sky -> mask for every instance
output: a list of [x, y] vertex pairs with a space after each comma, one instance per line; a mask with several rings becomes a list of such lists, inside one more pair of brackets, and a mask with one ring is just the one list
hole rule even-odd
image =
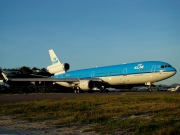
[[63, 63], [70, 63], [70, 70], [81, 69], [91, 67], [96, 67], [126, 63], [145, 61], [163, 61], [168, 63], [177, 69], [177, 74], [169, 79], [159, 82], [161, 84], [167, 84], [180, 83], [180, 52], [180, 0], [0, 0], [0, 68], [18, 68], [24, 66], [30, 67], [45, 68], [51, 64], [48, 51], [49, 49], [53, 49]]

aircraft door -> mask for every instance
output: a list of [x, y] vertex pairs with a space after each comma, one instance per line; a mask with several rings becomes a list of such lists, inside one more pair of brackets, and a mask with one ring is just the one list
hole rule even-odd
[[155, 72], [156, 66], [157, 65], [153, 65], [151, 71], [153, 74]]
[[91, 77], [93, 78], [95, 76], [95, 72], [93, 71], [92, 70]]
[[125, 84], [126, 82], [127, 68], [125, 68], [121, 70], [120, 73], [122, 73], [122, 74], [119, 79], [119, 82], [117, 83]]
[[123, 76], [126, 76], [127, 74], [127, 68], [124, 68], [123, 72]]
[[123, 84], [126, 84], [127, 80], [127, 68], [125, 68], [124, 67], [123, 72], [122, 80], [121, 80]]
[[151, 71], [152, 74], [150, 76], [150, 82], [154, 82], [159, 80], [157, 79], [159, 79], [157, 74], [156, 73], [156, 65], [153, 65]]

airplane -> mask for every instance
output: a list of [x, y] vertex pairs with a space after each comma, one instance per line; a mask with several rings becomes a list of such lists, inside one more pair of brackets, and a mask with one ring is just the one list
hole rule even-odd
[[176, 86], [175, 88], [170, 88], [166, 91], [175, 92], [180, 88], [180, 86]]
[[85, 91], [91, 91], [94, 87], [98, 87], [102, 93], [103, 92], [104, 92], [107, 87], [112, 86], [119, 86], [138, 85], [142, 84], [148, 86], [148, 90], [151, 91], [151, 85], [156, 82], [169, 78], [176, 74], [176, 69], [169, 64], [165, 62], [157, 61], [147, 61], [130, 63], [126, 63], [115, 65], [99, 67], [83, 69], [71, 71], [67, 71], [70, 69], [70, 65], [67, 63], [61, 63], [61, 62], [53, 50], [49, 50], [50, 60], [51, 58], [52, 65], [51, 65], [47, 67], [47, 71], [52, 74], [53, 74], [51, 77], [47, 78], [7, 78], [7, 77], [2, 71], [2, 74], [6, 81], [28, 81], [33, 82], [40, 81], [38, 82], [46, 81], [50, 81], [57, 84], [74, 89], [74, 93], [81, 93]]
[[0, 80], [0, 90], [4, 89], [9, 88], [9, 85], [6, 83], [2, 81], [4, 80]]

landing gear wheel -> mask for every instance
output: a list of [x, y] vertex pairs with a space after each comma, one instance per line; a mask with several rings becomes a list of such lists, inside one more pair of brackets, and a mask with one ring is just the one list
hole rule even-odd
[[80, 91], [81, 90], [77, 89], [75, 91], [76, 94], [80, 93]]
[[152, 83], [150, 82], [148, 82], [144, 84], [148, 86], [148, 91], [151, 92], [152, 92], [152, 88], [151, 87]]
[[150, 88], [147, 90], [150, 92], [152, 92], [152, 89]]
[[100, 93], [104, 93], [105, 91], [105, 90], [104, 86], [101, 86], [100, 91]]
[[74, 91], [75, 95], [77, 92], [76, 88]]
[[83, 89], [82, 91], [81, 89], [77, 87], [78, 88], [74, 88], [74, 93], [77, 93], [75, 94], [79, 93], [83, 93]]

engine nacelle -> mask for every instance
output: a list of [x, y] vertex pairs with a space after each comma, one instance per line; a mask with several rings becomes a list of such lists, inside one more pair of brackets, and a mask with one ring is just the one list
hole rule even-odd
[[78, 85], [80, 89], [85, 90], [89, 90], [93, 88], [94, 86], [94, 82], [91, 80], [80, 80], [80, 81], [79, 85]]
[[69, 71], [70, 65], [67, 63], [63, 63], [65, 64], [54, 64], [47, 67], [47, 71], [52, 74], [61, 73], [62, 71], [62, 73], [67, 71], [68, 69]]

